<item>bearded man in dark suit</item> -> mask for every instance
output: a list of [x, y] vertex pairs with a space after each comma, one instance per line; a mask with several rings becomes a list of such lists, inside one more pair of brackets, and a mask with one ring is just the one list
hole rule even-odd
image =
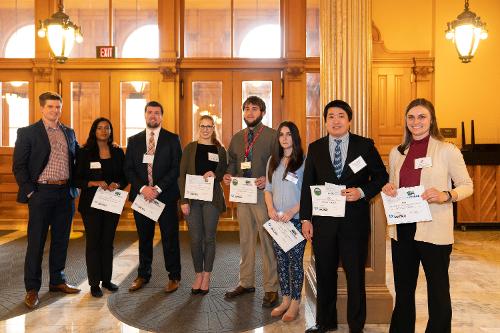
[[49, 263], [50, 275], [49, 290], [67, 293], [77, 293], [81, 290], [67, 284], [64, 272], [72, 220], [74, 213], [74, 199], [78, 193], [72, 182], [75, 165], [75, 158], [78, 147], [74, 131], [62, 124], [59, 120], [62, 110], [62, 97], [54, 92], [45, 92], [39, 96], [39, 102], [42, 119], [32, 125], [18, 129], [13, 158], [13, 171], [19, 188], [17, 201], [21, 203], [28, 203], [29, 215], [27, 234], [28, 243], [25, 260], [24, 275], [25, 288], [27, 292], [24, 302], [29, 309], [35, 308], [39, 303], [38, 293], [41, 286], [42, 271], [41, 267], [45, 243], [50, 225], [51, 237]]
[[[164, 290], [168, 293], [173, 292], [178, 289], [181, 276], [181, 271], [179, 237], [179, 226], [177, 201], [180, 197], [177, 180], [179, 176], [182, 151], [179, 136], [162, 128], [163, 108], [159, 102], [151, 101], [146, 104], [145, 111], [146, 129], [139, 133], [129, 138], [127, 148], [124, 168], [126, 177], [131, 185], [129, 199], [133, 202], [137, 195], [142, 195], [146, 201], [158, 200], [166, 205], [160, 216], [158, 222], [160, 228], [165, 266], [169, 274], [169, 280]], [[141, 289], [151, 279], [153, 254], [153, 240], [156, 222], [134, 210], [134, 216], [139, 238], [139, 264], [137, 277], [128, 290], [135, 291]]]

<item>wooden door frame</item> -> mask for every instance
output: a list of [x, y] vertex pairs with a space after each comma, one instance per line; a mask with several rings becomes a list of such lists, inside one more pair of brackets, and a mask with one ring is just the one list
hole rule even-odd
[[126, 146], [125, 130], [126, 128], [121, 112], [121, 105], [120, 82], [139, 81], [150, 81], [150, 100], [159, 101], [159, 77], [156, 71], [141, 70], [125, 71], [120, 70], [118, 71], [110, 71], [110, 120], [115, 124], [119, 124], [120, 131], [118, 136], [114, 137], [115, 141], [124, 146]]
[[[109, 71], [104, 70], [100, 71], [88, 71], [66, 70], [62, 70], [58, 72], [60, 84], [60, 93], [63, 100], [63, 111], [60, 118], [61, 122], [72, 128], [75, 126], [71, 121], [71, 89], [70, 82], [99, 82], [100, 86], [99, 94], [100, 98], [99, 104], [100, 116], [110, 119], [110, 106]], [[83, 133], [84, 137], [87, 133]], [[83, 142], [79, 143], [83, 145]]]
[[272, 127], [277, 128], [282, 120], [282, 112], [281, 107], [282, 103], [281, 82], [281, 70], [251, 70], [247, 71], [233, 71], [233, 110], [240, 110], [240, 112], [233, 112], [233, 134], [241, 130], [242, 118], [242, 103], [241, 99], [242, 93], [242, 81], [272, 81], [273, 85], [272, 96]]
[[[196, 81], [221, 81], [223, 86], [222, 91], [222, 117], [223, 121], [222, 136], [221, 140], [224, 146], [228, 146], [233, 134], [232, 127], [233, 122], [232, 121], [233, 116], [232, 107], [233, 94], [232, 83], [232, 71], [215, 71], [211, 70], [207, 71], [192, 71], [188, 70], [181, 73], [181, 77], [183, 88], [183, 96], [181, 96], [181, 111], [179, 117], [179, 132], [183, 147], [188, 143], [194, 140], [192, 136], [193, 131], [192, 120], [192, 83]], [[228, 131], [227, 124], [230, 124]]]

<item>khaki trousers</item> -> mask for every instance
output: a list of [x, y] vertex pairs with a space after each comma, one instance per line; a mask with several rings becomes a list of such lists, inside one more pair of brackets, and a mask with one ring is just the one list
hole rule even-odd
[[257, 235], [259, 235], [263, 265], [263, 286], [265, 292], [274, 292], [278, 291], [278, 286], [277, 263], [274, 251], [272, 245], [272, 239], [265, 229], [264, 230], [263, 225], [269, 219], [263, 193], [260, 189], [258, 192], [258, 200], [257, 204], [252, 204], [238, 203], [238, 212], [240, 243], [240, 279], [239, 284], [246, 288], [255, 287], [255, 256], [257, 240]]

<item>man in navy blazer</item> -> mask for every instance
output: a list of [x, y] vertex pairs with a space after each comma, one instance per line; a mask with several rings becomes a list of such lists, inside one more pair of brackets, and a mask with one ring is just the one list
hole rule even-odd
[[17, 201], [21, 203], [28, 203], [29, 215], [27, 234], [28, 243], [25, 260], [24, 275], [25, 288], [27, 292], [25, 299], [26, 306], [33, 309], [39, 304], [38, 292], [41, 286], [42, 271], [41, 266], [46, 237], [50, 226], [51, 234], [50, 254], [49, 263], [50, 275], [49, 290], [70, 293], [76, 293], [80, 290], [66, 283], [64, 271], [72, 219], [74, 212], [74, 198], [79, 194], [72, 184], [76, 151], [78, 147], [74, 131], [59, 122], [62, 109], [62, 97], [54, 92], [45, 92], [39, 96], [39, 101], [42, 119], [32, 125], [18, 129], [13, 158], [13, 171], [19, 188]]
[[[163, 115], [163, 107], [157, 101], [150, 101], [145, 108], [146, 129], [128, 139], [128, 143], [125, 161], [125, 174], [131, 185], [129, 200], [133, 202], [137, 195], [143, 195], [146, 200], [151, 201], [156, 199], [164, 203], [165, 207], [159, 218], [158, 222], [160, 229], [166, 270], [169, 272], [169, 280], [164, 291], [168, 293], [178, 289], [181, 273], [179, 238], [179, 224], [177, 210], [177, 201], [180, 197], [177, 183], [182, 152], [179, 137], [161, 127]], [[134, 216], [139, 238], [139, 260], [138, 275], [128, 290], [135, 291], [140, 289], [151, 279], [151, 268], [153, 257], [153, 240], [156, 222], [134, 210]]]
[[[324, 109], [324, 119], [328, 135], [310, 144], [305, 166], [301, 196], [300, 213], [303, 235], [312, 243], [315, 260], [317, 284], [317, 302], [316, 325], [305, 332], [324, 332], [337, 329], [337, 313], [336, 309], [337, 293], [337, 271], [340, 259], [346, 275], [348, 299], [347, 316], [350, 332], [354, 333], [363, 332], [366, 316], [365, 267], [370, 226], [369, 200], [379, 193], [388, 180], [388, 175], [382, 160], [374, 145], [373, 140], [356, 135], [349, 132], [352, 115], [351, 107], [344, 101], [336, 100], [327, 104]], [[311, 185], [323, 185], [327, 183], [345, 185], [346, 189], [340, 193], [346, 197], [345, 217], [336, 217], [312, 216]]]

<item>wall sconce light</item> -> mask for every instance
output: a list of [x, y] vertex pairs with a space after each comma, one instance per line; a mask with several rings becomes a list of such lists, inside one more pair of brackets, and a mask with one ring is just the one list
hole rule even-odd
[[471, 61], [478, 47], [480, 40], [488, 38], [488, 33], [485, 27], [485, 23], [481, 21], [477, 15], [469, 10], [469, 1], [465, 0], [465, 7], [463, 12], [457, 16], [457, 19], [447, 23], [446, 38], [454, 43], [460, 58], [463, 63], [467, 63]]
[[83, 37], [80, 26], [78, 26], [70, 20], [68, 15], [64, 13], [64, 9], [63, 0], [58, 0], [58, 11], [49, 18], [39, 22], [38, 36], [41, 38], [47, 37], [52, 52], [55, 58], [58, 63], [64, 63], [70, 54], [75, 42], [80, 43], [83, 41]]

